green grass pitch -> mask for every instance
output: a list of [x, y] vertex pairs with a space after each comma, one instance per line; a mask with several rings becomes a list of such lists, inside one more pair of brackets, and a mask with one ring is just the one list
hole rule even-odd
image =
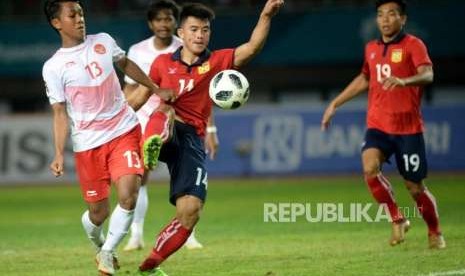
[[[326, 202], [349, 204], [350, 203], [374, 203], [360, 177], [331, 177], [296, 179], [278, 178], [271, 179], [231, 180], [210, 179], [208, 198], [196, 235], [206, 248], [192, 252], [183, 248], [165, 262], [162, 268], [170, 275], [204, 276], [232, 275], [273, 276], [284, 275], [432, 275], [438, 272], [465, 271], [465, 175], [442, 175], [431, 176], [427, 183], [438, 202], [442, 227], [448, 246], [445, 250], [427, 250], [426, 226], [420, 218], [411, 218], [412, 227], [405, 243], [397, 247], [389, 247], [390, 225], [386, 222], [370, 223], [366, 222], [352, 223], [311, 223], [300, 217], [295, 223], [264, 223], [263, 216], [265, 202], [321, 203]], [[97, 275], [93, 250], [82, 229], [80, 218], [85, 208], [77, 185], [64, 186], [18, 187], [0, 187], [0, 275], [44, 276], [49, 275]], [[165, 182], [149, 185], [150, 204], [145, 229], [146, 248], [142, 251], [127, 253], [121, 250], [126, 240], [120, 246], [119, 254], [122, 267], [117, 275], [133, 275], [138, 265], [148, 253], [157, 233], [173, 217], [174, 209], [167, 201], [167, 186]], [[412, 208], [414, 204], [399, 178], [391, 177], [399, 205]]]

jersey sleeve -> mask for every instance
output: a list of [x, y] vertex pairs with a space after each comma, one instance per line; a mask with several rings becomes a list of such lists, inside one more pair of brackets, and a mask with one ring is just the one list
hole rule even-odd
[[109, 34], [103, 33], [102, 34], [108, 39], [109, 45], [107, 46], [110, 46], [113, 60], [113, 62], [116, 62], [125, 57], [125, 51], [121, 49], [114, 39]]
[[45, 88], [47, 96], [49, 100], [50, 104], [65, 102], [65, 98], [64, 87], [61, 77], [57, 74], [55, 70], [54, 70], [47, 64], [45, 64], [42, 73], [45, 84]]
[[162, 61], [162, 57], [161, 59], [159, 55], [153, 62], [150, 68], [149, 75], [149, 76], [155, 84], [160, 85], [161, 79], [160, 71], [159, 69], [161, 65]]
[[422, 65], [432, 65], [432, 62], [428, 54], [428, 52], [426, 47], [424, 43], [419, 39], [414, 39], [416, 40], [413, 40], [409, 48], [410, 50], [412, 61], [415, 68], [417, 68]]
[[229, 69], [233, 69], [234, 67], [234, 55], [235, 49], [224, 49], [216, 51], [219, 58], [217, 59], [221, 60], [221, 68], [222, 70]]
[[[136, 50], [135, 52], [134, 47], [130, 47], [129, 51], [128, 52], [127, 58], [129, 59], [138, 65], [139, 65], [139, 61], [137, 59]], [[126, 75], [125, 75], [124, 79], [125, 83], [130, 84], [136, 84], [136, 83], [133, 79]]]

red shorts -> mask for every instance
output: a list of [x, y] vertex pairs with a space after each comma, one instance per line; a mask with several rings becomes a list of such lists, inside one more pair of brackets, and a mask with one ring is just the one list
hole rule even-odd
[[130, 131], [96, 148], [81, 152], [75, 153], [75, 157], [76, 169], [83, 196], [86, 202], [96, 202], [109, 197], [110, 191], [111, 181], [116, 182], [122, 176], [135, 174], [143, 176], [144, 167], [140, 157], [140, 149], [139, 142], [141, 138], [141, 130], [139, 125]]

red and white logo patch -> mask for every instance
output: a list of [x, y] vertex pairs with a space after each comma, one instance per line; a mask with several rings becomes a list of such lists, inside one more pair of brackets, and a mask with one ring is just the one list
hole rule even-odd
[[99, 54], [105, 54], [106, 52], [106, 47], [105, 49], [104, 45], [100, 44], [96, 44], [95, 46], [94, 44], [94, 51]]

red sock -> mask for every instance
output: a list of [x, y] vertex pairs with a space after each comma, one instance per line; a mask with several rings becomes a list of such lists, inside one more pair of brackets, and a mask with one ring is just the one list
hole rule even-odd
[[152, 250], [150, 255], [139, 267], [140, 271], [145, 271], [150, 270], [158, 266], [167, 258], [172, 254], [178, 250], [185, 242], [193, 230], [189, 230], [182, 226], [180, 222], [175, 218], [162, 231], [158, 236], [155, 247]]
[[405, 220], [402, 214], [399, 210], [394, 198], [390, 183], [383, 175], [379, 173], [377, 177], [371, 178], [365, 177], [365, 180], [373, 196], [379, 204], [385, 204], [387, 207], [393, 222], [399, 222]]
[[157, 112], [152, 113], [146, 126], [144, 136], [144, 140], [145, 140], [151, 136], [156, 135], [160, 135], [163, 141], [165, 141], [168, 139], [169, 135], [170, 126], [170, 122], [169, 118], [167, 114], [160, 111], [155, 111]]
[[428, 235], [440, 235], [441, 233], [439, 227], [439, 218], [437, 210], [436, 201], [433, 195], [426, 189], [416, 198], [417, 207], [428, 227]]

